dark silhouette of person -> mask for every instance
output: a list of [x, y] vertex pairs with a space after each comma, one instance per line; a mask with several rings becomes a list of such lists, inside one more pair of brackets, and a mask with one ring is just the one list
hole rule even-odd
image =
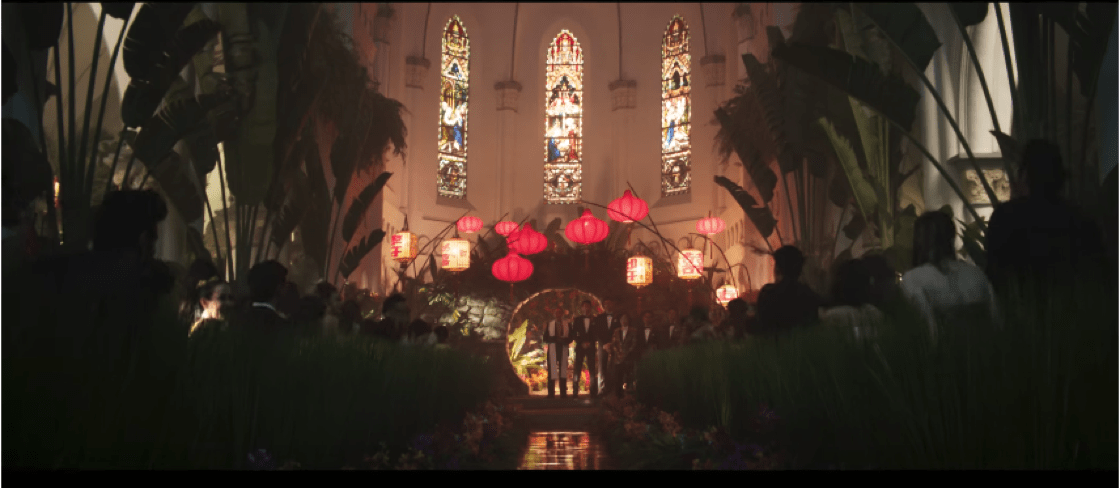
[[857, 338], [869, 336], [873, 328], [882, 323], [884, 315], [872, 302], [872, 278], [865, 262], [861, 259], [850, 259], [840, 264], [831, 288], [831, 306], [821, 313], [821, 321], [824, 325], [849, 329]]
[[277, 299], [276, 307], [277, 311], [281, 316], [289, 319], [295, 316], [298, 312], [301, 295], [296, 284], [289, 281], [283, 285]]
[[610, 362], [613, 372], [609, 391], [618, 396], [622, 395], [624, 387], [633, 390], [634, 371], [640, 339], [640, 333], [638, 329], [630, 324], [631, 320], [628, 313], [619, 313], [618, 318], [619, 325], [613, 332], [609, 347], [611, 351]]
[[377, 337], [392, 342], [400, 342], [407, 331], [407, 327], [409, 323], [410, 313], [406, 298], [402, 294], [396, 293], [389, 296], [382, 305], [382, 312], [383, 318], [371, 327], [363, 327], [362, 334]]
[[408, 344], [412, 345], [421, 346], [431, 345], [430, 342], [430, 335], [432, 331], [431, 325], [421, 319], [416, 319], [411, 322], [408, 327]]
[[999, 319], [994, 292], [984, 272], [975, 265], [958, 260], [954, 248], [956, 230], [951, 216], [940, 211], [930, 211], [920, 216], [915, 223], [914, 232], [913, 259], [914, 267], [902, 276], [901, 290], [906, 299], [920, 312], [926, 321], [932, 337], [936, 339], [939, 327], [959, 322], [963, 314], [982, 314], [994, 321]]
[[788, 332], [795, 327], [811, 325], [817, 321], [819, 308], [823, 303], [822, 298], [805, 284], [799, 281], [805, 260], [801, 251], [793, 246], [783, 246], [774, 252], [776, 282], [763, 286], [758, 295], [758, 308], [754, 331], [749, 331], [754, 335], [769, 335]]
[[598, 373], [598, 379], [601, 391], [613, 391], [609, 384], [613, 378], [614, 369], [606, 347], [612, 340], [614, 332], [620, 325], [618, 319], [617, 302], [610, 297], [603, 300], [604, 311], [595, 318], [598, 335], [599, 353], [597, 357]]
[[638, 358], [644, 357], [645, 354], [655, 351], [660, 348], [662, 341], [661, 335], [655, 322], [654, 312], [647, 311], [642, 314], [642, 318], [639, 330]]
[[317, 295], [307, 295], [299, 299], [296, 313], [290, 317], [291, 323], [295, 325], [304, 333], [308, 335], [315, 335], [323, 332], [322, 323], [324, 317], [327, 311], [327, 307]]
[[1102, 234], [1098, 225], [1059, 195], [1066, 178], [1059, 147], [1049, 142], [1041, 140], [1030, 140], [1025, 146], [1014, 184], [1019, 195], [1011, 200], [996, 207], [991, 217], [986, 238], [987, 262], [986, 271], [994, 286], [1003, 290], [1008, 282], [1026, 278], [1053, 286], [1068, 278], [1084, 279], [1086, 275], [1102, 268], [1104, 254]]
[[438, 349], [445, 349], [450, 348], [449, 341], [450, 337], [450, 333], [448, 327], [444, 325], [439, 325], [435, 327], [434, 333], [437, 339], [437, 343], [435, 347]]
[[679, 310], [675, 308], [670, 308], [667, 312], [666, 324], [663, 324], [662, 344], [661, 348], [664, 349], [685, 345], [689, 342], [690, 334], [681, 319]]
[[359, 303], [355, 300], [351, 299], [341, 303], [338, 330], [341, 335], [347, 336], [353, 334], [360, 324], [362, 319], [361, 311]]
[[192, 324], [198, 320], [201, 312], [198, 305], [198, 297], [196, 292], [201, 284], [220, 277], [219, 271], [212, 261], [200, 258], [194, 260], [188, 268], [182, 283], [183, 289], [192, 292], [185, 294], [180, 306], [180, 313], [183, 320]]
[[882, 254], [870, 254], [861, 258], [864, 266], [870, 277], [870, 293], [869, 302], [885, 312], [899, 300], [899, 290], [898, 285], [899, 275]]
[[599, 387], [599, 382], [596, 376], [598, 363], [597, 358], [599, 350], [598, 343], [604, 335], [598, 328], [598, 322], [593, 315], [594, 309], [592, 304], [588, 299], [581, 303], [581, 314], [575, 317], [572, 322], [571, 336], [575, 345], [575, 373], [573, 389], [574, 394], [578, 395], [580, 383], [585, 364], [590, 374], [589, 379], [589, 387], [591, 398], [598, 397]]
[[287, 280], [288, 270], [276, 260], [269, 260], [254, 265], [249, 271], [247, 279], [250, 295], [250, 305], [242, 315], [243, 323], [248, 327], [255, 330], [276, 331], [287, 326], [289, 322], [280, 315], [276, 308], [276, 302], [283, 287]]
[[191, 327], [190, 334], [194, 335], [198, 331], [212, 328], [225, 329], [226, 317], [234, 308], [234, 301], [232, 292], [228, 283], [217, 277], [213, 277], [194, 288], [194, 292], [190, 294], [191, 298], [195, 303], [196, 312], [191, 314], [197, 316]]
[[735, 298], [727, 304], [728, 316], [724, 319], [719, 328], [724, 333], [726, 338], [731, 339], [738, 339], [744, 337], [746, 333], [747, 320], [749, 307], [746, 301], [741, 298]]

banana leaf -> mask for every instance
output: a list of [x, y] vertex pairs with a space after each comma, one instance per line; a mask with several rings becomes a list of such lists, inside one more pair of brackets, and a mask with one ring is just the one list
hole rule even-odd
[[903, 80], [895, 75], [885, 76], [876, 64], [839, 50], [816, 46], [810, 46], [790, 43], [776, 46], [773, 51], [773, 57], [818, 78], [827, 84], [838, 89], [906, 128], [912, 127], [920, 95]]
[[202, 217], [204, 206], [201, 192], [194, 182], [192, 165], [189, 161], [183, 158], [177, 153], [172, 151], [166, 154], [159, 164], [148, 167], [153, 179], [157, 182], [171, 204], [179, 213], [184, 222], [194, 222]]
[[101, 6], [105, 11], [108, 16], [115, 18], [119, 20], [127, 21], [130, 19], [135, 3], [131, 2], [101, 2]]
[[[315, 261], [320, 267], [324, 265], [326, 258], [328, 227], [331, 213], [330, 206], [331, 199], [328, 195], [318, 146], [314, 140], [310, 140], [307, 156], [304, 161], [307, 173], [307, 181], [309, 189], [309, 207], [300, 225], [304, 245], [305, 253]], [[313, 134], [309, 127], [308, 134]]]
[[353, 200], [343, 219], [343, 241], [349, 242], [361, 224], [366, 212], [370, 207], [379, 194], [381, 194], [381, 190], [389, 180], [393, 173], [387, 171], [382, 173]]
[[336, 205], [342, 205], [352, 176], [354, 172], [355, 160], [357, 156], [357, 139], [345, 130], [333, 142], [330, 155], [331, 170], [335, 179], [334, 188], [332, 194]]
[[777, 222], [769, 208], [765, 206], [759, 206], [757, 201], [744, 189], [730, 180], [722, 176], [715, 176], [715, 182], [727, 190], [744, 211], [754, 224], [763, 238], [768, 238], [773, 232], [776, 226]]
[[186, 228], [186, 236], [188, 247], [193, 256], [191, 260], [200, 259], [209, 262], [213, 262], [213, 257], [205, 245], [201, 234], [195, 227], [188, 225]]
[[860, 167], [851, 144], [847, 139], [837, 133], [834, 127], [827, 119], [821, 118], [818, 123], [828, 136], [832, 142], [841, 167], [844, 171], [851, 186], [857, 206], [865, 220], [878, 208], [879, 201], [875, 187], [865, 176], [863, 171]]
[[276, 66], [276, 52], [264, 22], [258, 22], [258, 46], [257, 51], [259, 62], [255, 67], [256, 83], [251, 89], [254, 96], [252, 106], [241, 126], [240, 136], [226, 143], [226, 158], [229, 190], [237, 199], [237, 203], [251, 206], [262, 203], [269, 187], [261, 183], [271, 181], [275, 163], [273, 141], [276, 130], [276, 97], [277, 89]]
[[1001, 155], [1004, 160], [1013, 163], [1017, 165], [1021, 159], [1021, 145], [1012, 137], [1000, 132], [994, 130], [989, 132], [996, 138], [1001, 151]]
[[279, 248], [289, 241], [291, 235], [308, 210], [308, 191], [305, 185], [294, 185], [292, 191], [286, 193], [285, 201], [275, 215], [272, 227], [272, 242]]
[[11, 201], [14, 208], [23, 209], [38, 197], [53, 191], [53, 172], [49, 161], [36, 145], [29, 129], [16, 119], [4, 118], [2, 122], [3, 140], [3, 170], [0, 174], [3, 179], [3, 196], [6, 207]]
[[370, 107], [369, 112], [363, 115], [370, 123], [367, 130], [356, 165], [357, 171], [367, 171], [384, 166], [386, 152], [391, 146], [393, 155], [403, 156], [407, 147], [406, 141], [407, 129], [402, 117], [403, 104], [396, 100], [388, 98], [376, 92], [367, 97]]
[[719, 152], [725, 161], [733, 151], [738, 156], [764, 203], [768, 203], [772, 200], [779, 178], [769, 164], [772, 147], [761, 139], [768, 133], [759, 102], [753, 92], [737, 89], [738, 94], [714, 113], [720, 126], [716, 139]]
[[916, 4], [907, 2], [894, 2], [890, 3], [855, 3], [855, 7], [867, 15], [884, 34], [898, 47], [900, 51], [916, 65], [919, 72], [924, 72], [941, 44], [928, 20]]
[[150, 117], [136, 137], [134, 149], [137, 159], [153, 170], [173, 148], [179, 140], [205, 132], [208, 126], [207, 112], [219, 105], [222, 101], [218, 95], [202, 95], [197, 98], [183, 99], [167, 105], [156, 114]]
[[842, 229], [843, 234], [850, 240], [854, 241], [861, 235], [862, 235], [867, 226], [867, 222], [860, 213], [855, 213], [850, 221]]
[[[153, 16], [142, 16], [157, 4], [144, 4], [130, 28], [124, 45], [124, 58], [125, 66], [131, 78], [121, 103], [122, 119], [127, 127], [137, 127], [155, 112], [164, 96], [188, 62], [212, 40], [221, 28], [218, 24], [205, 18], [180, 30], [179, 26], [189, 12], [189, 8], [180, 15], [178, 11], [170, 12], [158, 24], [150, 25], [155, 21]], [[180, 24], [172, 25], [161, 22], [175, 22], [176, 18]], [[176, 32], [172, 37], [167, 32]]]
[[46, 2], [28, 2], [26, 3], [16, 3], [19, 19], [12, 19], [20, 24], [26, 37], [26, 48], [30, 51], [46, 49], [58, 45], [63, 23], [64, 3]]
[[949, 8], [953, 10], [962, 24], [966, 27], [974, 26], [983, 22], [987, 15], [990, 6], [988, 2], [952, 2], [948, 4]]
[[795, 169], [800, 163], [799, 159], [795, 157], [788, 137], [787, 122], [791, 117], [787, 111], [776, 78], [751, 54], [743, 54], [742, 59], [751, 84], [750, 89], [755, 92], [762, 108], [772, 142], [777, 149], [777, 158], [783, 173], [789, 172]]
[[349, 248], [343, 255], [339, 265], [339, 271], [343, 279], [347, 279], [358, 267], [367, 254], [380, 244], [386, 234], [380, 229], [375, 229], [358, 244]]

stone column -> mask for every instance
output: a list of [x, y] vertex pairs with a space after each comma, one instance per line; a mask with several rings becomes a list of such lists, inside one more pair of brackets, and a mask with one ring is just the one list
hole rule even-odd
[[[637, 171], [644, 171], [648, 166], [642, 164], [634, 165], [628, 164], [632, 154], [629, 147], [630, 136], [633, 129], [633, 116], [636, 105], [636, 80], [619, 80], [611, 82], [608, 86], [611, 94], [613, 124], [612, 125], [612, 148], [614, 164], [609, 174], [610, 184], [606, 201], [610, 201], [621, 196], [627, 188], [627, 168], [638, 168]], [[651, 195], [641, 195], [648, 201]]]
[[373, 28], [375, 55], [373, 70], [370, 77], [378, 86], [382, 94], [389, 96], [390, 85], [389, 81], [391, 62], [390, 64], [391, 52], [390, 36], [394, 11], [382, 8], [374, 17]]
[[[704, 81], [704, 90], [708, 95], [705, 100], [710, 104], [707, 112], [714, 110], [726, 99], [726, 57], [722, 54], [713, 54], [701, 58], [699, 63]], [[711, 203], [717, 215], [721, 215], [727, 206], [727, 192], [717, 187], [712, 196]], [[736, 180], [735, 175], [727, 174], [731, 169], [729, 164], [717, 163], [712, 172]], [[694, 144], [693, 151], [693, 157], [695, 161], [697, 152]], [[707, 124], [718, 125], [715, 121], [708, 121]]]
[[496, 137], [498, 153], [497, 175], [499, 179], [500, 191], [495, 200], [493, 211], [496, 219], [504, 213], [514, 211], [508, 206], [513, 203], [512, 192], [517, 173], [515, 164], [510, 153], [516, 145], [509, 132], [516, 125], [518, 117], [519, 98], [522, 88], [521, 83], [511, 80], [497, 82], [494, 86], [496, 93], [496, 108], [498, 112]]

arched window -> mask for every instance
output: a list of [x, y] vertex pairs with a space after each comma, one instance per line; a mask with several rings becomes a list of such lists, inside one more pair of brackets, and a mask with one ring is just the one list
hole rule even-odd
[[547, 204], [579, 203], [581, 198], [582, 168], [582, 80], [583, 56], [577, 40], [566, 30], [562, 30], [548, 49], [546, 59], [544, 196]]
[[454, 15], [448, 22], [443, 32], [441, 64], [440, 117], [440, 131], [438, 145], [439, 162], [438, 183], [438, 195], [453, 198], [464, 198], [466, 193], [467, 173], [468, 94], [469, 82], [469, 39], [458, 17]]
[[663, 37], [662, 60], [662, 196], [668, 196], [689, 192], [691, 179], [691, 124], [691, 59], [689, 51], [689, 36], [687, 26], [681, 16], [674, 16]]

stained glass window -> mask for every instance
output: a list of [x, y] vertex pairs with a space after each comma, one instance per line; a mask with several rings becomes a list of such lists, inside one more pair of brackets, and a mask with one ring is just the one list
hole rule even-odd
[[662, 60], [662, 196], [668, 196], [689, 192], [691, 180], [691, 123], [691, 59], [689, 49], [689, 36], [687, 26], [681, 16], [674, 16], [663, 37]]
[[469, 83], [469, 39], [458, 17], [454, 15], [448, 22], [443, 32], [441, 64], [440, 117], [438, 145], [439, 162], [438, 183], [438, 195], [453, 198], [464, 198], [466, 193], [467, 172], [468, 91]]
[[577, 203], [581, 200], [582, 169], [582, 90], [583, 56], [579, 44], [569, 31], [563, 29], [546, 52], [545, 135], [544, 195], [546, 203], [555, 204]]

